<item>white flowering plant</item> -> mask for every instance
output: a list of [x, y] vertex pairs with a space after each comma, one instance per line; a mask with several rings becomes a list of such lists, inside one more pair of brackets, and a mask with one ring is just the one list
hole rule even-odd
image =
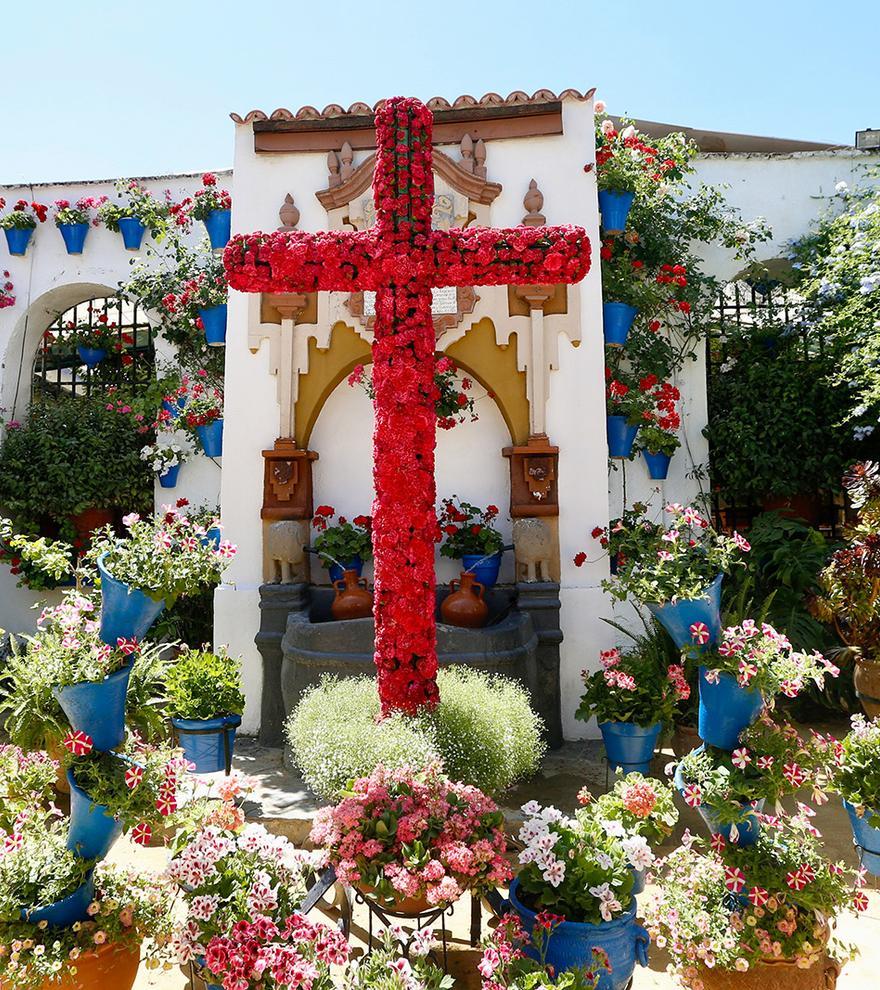
[[570, 818], [552, 806], [542, 807], [534, 800], [521, 807], [525, 820], [517, 836], [524, 847], [519, 854], [520, 870], [517, 876], [521, 899], [526, 907], [537, 912], [549, 911], [568, 921], [593, 924], [613, 920], [631, 907], [634, 879], [630, 864], [637, 869], [644, 869], [654, 861], [643, 836], [629, 836], [620, 822], [599, 823], [581, 809], [576, 818]]
[[336, 986], [344, 990], [449, 990], [455, 985], [454, 977], [444, 973], [428, 956], [435, 939], [432, 928], [423, 928], [414, 933], [405, 952], [400, 929], [393, 927], [382, 931], [377, 938], [378, 944], [372, 947], [370, 953], [358, 959], [350, 959]]
[[869, 722], [861, 713], [851, 716], [851, 730], [841, 743], [837, 754], [838, 764], [834, 773], [834, 789], [845, 799], [853, 805], [860, 816], [868, 816], [868, 825], [880, 829], [880, 718]]
[[141, 449], [140, 458], [149, 464], [154, 473], [160, 475], [172, 468], [182, 464], [187, 460], [190, 452], [174, 442], [163, 444], [158, 443], [146, 445]]

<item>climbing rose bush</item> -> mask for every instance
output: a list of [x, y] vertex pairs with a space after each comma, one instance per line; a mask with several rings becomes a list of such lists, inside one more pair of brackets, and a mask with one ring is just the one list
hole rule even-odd
[[370, 776], [353, 782], [348, 795], [336, 805], [317, 812], [310, 839], [323, 850], [343, 885], [365, 888], [385, 906], [391, 907], [396, 901], [424, 896], [431, 905], [454, 902], [467, 890], [506, 883], [513, 876], [503, 856], [507, 846], [502, 814], [493, 801], [475, 787], [449, 781], [437, 762], [420, 772], [407, 767], [390, 772], [380, 765]]

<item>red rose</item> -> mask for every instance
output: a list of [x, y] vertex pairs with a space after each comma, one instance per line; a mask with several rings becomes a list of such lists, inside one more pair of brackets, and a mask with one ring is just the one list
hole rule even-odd
[[580, 567], [586, 562], [587, 558], [586, 554], [583, 552], [578, 552], [573, 559], [573, 563], [578, 567]]

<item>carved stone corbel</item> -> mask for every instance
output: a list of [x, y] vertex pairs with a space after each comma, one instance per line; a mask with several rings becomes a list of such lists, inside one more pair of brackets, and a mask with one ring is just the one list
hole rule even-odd
[[510, 513], [513, 518], [540, 516], [555, 516], [559, 514], [557, 482], [558, 448], [551, 445], [546, 435], [531, 435], [526, 445], [506, 447], [501, 452], [509, 459], [511, 476], [511, 492]]
[[263, 519], [279, 520], [310, 519], [313, 513], [312, 496], [312, 462], [318, 458], [318, 452], [299, 449], [291, 438], [284, 437], [276, 439], [273, 449], [261, 451], [264, 461], [264, 491], [261, 515]]

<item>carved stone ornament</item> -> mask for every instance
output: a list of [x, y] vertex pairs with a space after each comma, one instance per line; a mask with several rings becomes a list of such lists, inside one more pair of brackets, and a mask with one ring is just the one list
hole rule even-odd
[[546, 435], [532, 435], [526, 445], [503, 448], [502, 454], [510, 460], [511, 480], [511, 517], [518, 518], [540, 516], [555, 516], [559, 514], [557, 483], [558, 447], [552, 446]]
[[297, 228], [300, 218], [300, 211], [296, 206], [292, 195], [288, 192], [279, 211], [279, 217], [281, 221], [281, 226], [277, 229], [280, 231], [291, 231]]
[[[460, 286], [455, 288], [455, 311], [446, 313], [434, 312], [432, 317], [435, 331], [435, 340], [439, 340], [445, 332], [458, 326], [466, 316], [473, 312], [480, 298], [473, 286]], [[375, 322], [375, 316], [374, 307], [365, 305], [365, 292], [355, 292], [349, 294], [344, 302], [351, 315], [356, 317], [364, 328], [371, 331]]]
[[288, 438], [278, 438], [272, 450], [263, 450], [264, 466], [264, 492], [261, 518], [277, 520], [310, 519], [313, 513], [312, 496], [312, 462], [318, 458], [317, 452], [299, 449], [293, 440]]
[[546, 224], [546, 218], [541, 211], [544, 203], [544, 198], [543, 194], [539, 188], [534, 178], [530, 180], [528, 190], [523, 200], [523, 204], [527, 211], [528, 211], [522, 220], [522, 224], [529, 226], [541, 226]]

